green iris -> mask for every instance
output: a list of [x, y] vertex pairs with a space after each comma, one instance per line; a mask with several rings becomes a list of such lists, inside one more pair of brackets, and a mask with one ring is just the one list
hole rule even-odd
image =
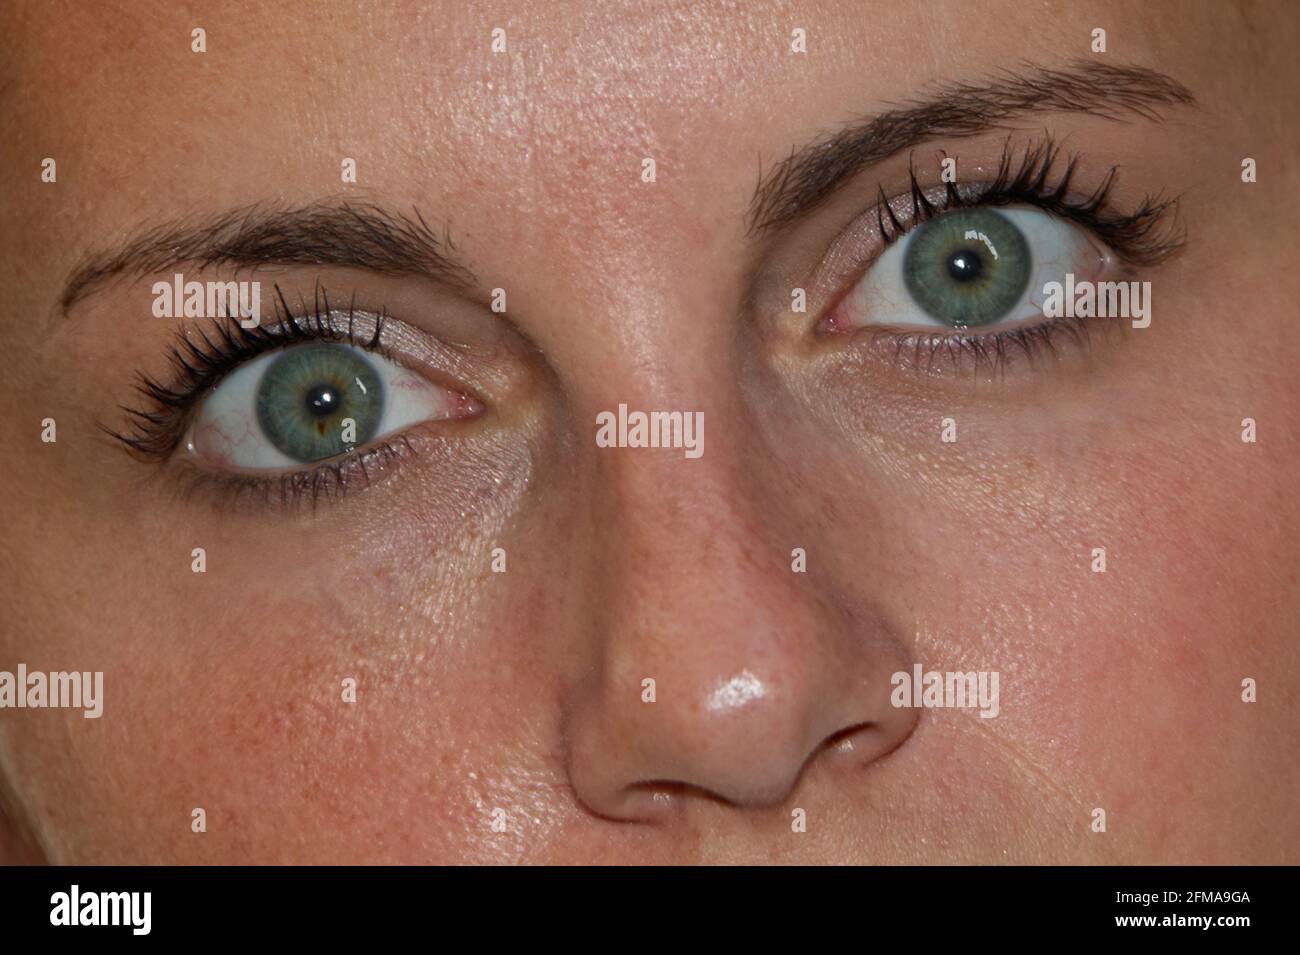
[[255, 399], [257, 418], [265, 435], [280, 451], [299, 462], [308, 462], [336, 456], [373, 439], [383, 413], [383, 386], [371, 363], [357, 351], [339, 344], [313, 344], [291, 348], [272, 361], [262, 377]]
[[1022, 299], [1032, 274], [1032, 254], [1022, 231], [1005, 216], [989, 208], [973, 208], [945, 214], [929, 220], [917, 228], [909, 240], [903, 264], [904, 283], [914, 300], [931, 316], [957, 328], [987, 325], [1004, 317]]

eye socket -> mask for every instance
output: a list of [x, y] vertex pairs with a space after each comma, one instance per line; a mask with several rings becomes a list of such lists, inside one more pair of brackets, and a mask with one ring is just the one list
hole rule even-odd
[[1044, 284], [1064, 281], [1068, 272], [1078, 280], [1094, 280], [1111, 266], [1112, 255], [1098, 246], [1081, 228], [1041, 210], [1028, 207], [970, 207], [939, 214], [922, 222], [889, 246], [835, 309], [832, 325], [851, 328], [870, 325], [957, 330], [1001, 330], [1043, 320]]
[[382, 438], [424, 422], [472, 417], [482, 409], [477, 400], [433, 383], [429, 379], [377, 353], [343, 342], [314, 342], [268, 352], [251, 360], [222, 379], [201, 403], [185, 438], [185, 449], [200, 464], [219, 469], [243, 471], [290, 470], [352, 452]]

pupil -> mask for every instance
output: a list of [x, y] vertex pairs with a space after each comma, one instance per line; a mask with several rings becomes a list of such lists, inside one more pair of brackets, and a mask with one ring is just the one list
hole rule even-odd
[[982, 260], [976, 252], [970, 249], [961, 249], [954, 252], [949, 259], [947, 264], [948, 272], [953, 279], [959, 282], [969, 282], [979, 277], [982, 271]]
[[333, 386], [328, 384], [318, 384], [308, 391], [306, 397], [306, 406], [309, 414], [315, 417], [322, 418], [330, 416], [337, 411], [339, 403], [339, 394]]

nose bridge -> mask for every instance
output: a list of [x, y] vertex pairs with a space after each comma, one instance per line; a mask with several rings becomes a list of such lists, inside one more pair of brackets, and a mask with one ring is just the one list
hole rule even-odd
[[[612, 591], [640, 608], [644, 620], [667, 634], [684, 628], [681, 612], [688, 609], [699, 624], [709, 623], [726, 632], [754, 626], [753, 618], [780, 607], [798, 604], [799, 589], [775, 537], [782, 518], [761, 479], [747, 472], [731, 444], [717, 441], [698, 459], [685, 458], [680, 451], [622, 448], [599, 452], [595, 498], [603, 573]], [[633, 635], [616, 619], [606, 623], [621, 639]]]

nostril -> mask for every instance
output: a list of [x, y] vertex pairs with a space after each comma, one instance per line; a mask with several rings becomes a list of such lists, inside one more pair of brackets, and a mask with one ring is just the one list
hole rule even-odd
[[663, 819], [674, 815], [681, 811], [687, 801], [704, 801], [726, 806], [734, 806], [734, 802], [708, 789], [674, 780], [649, 780], [628, 786], [624, 794], [623, 815], [645, 820]]
[[867, 722], [848, 727], [832, 734], [823, 741], [822, 748], [831, 749], [839, 749], [843, 751], [852, 751], [854, 737], [870, 729], [874, 724]]
[[859, 722], [859, 724], [841, 729], [825, 738], [817, 750], [835, 750], [841, 752], [853, 752], [864, 736], [870, 732], [874, 722]]
[[[840, 730], [826, 738], [818, 749], [818, 753], [824, 753], [837, 761], [850, 761], [868, 763], [885, 755], [901, 744], [902, 738], [893, 738], [879, 723], [865, 722]], [[814, 753], [811, 761], [815, 760], [817, 754]]]
[[734, 791], [724, 795], [713, 789], [673, 779], [650, 779], [627, 785], [620, 793], [614, 815], [619, 819], [651, 822], [670, 819], [683, 812], [690, 803], [707, 802], [726, 807], [775, 805], [781, 801], [804, 774], [823, 758], [831, 764], [866, 766], [901, 745], [903, 738], [891, 733], [887, 724], [869, 721], [846, 727], [830, 735], [811, 751], [792, 777], [775, 784], [752, 777], [733, 785]]
[[627, 788], [628, 807], [644, 818], [663, 818], [673, 814], [679, 808], [687, 788], [684, 784], [665, 780], [653, 780], [631, 785]]
[[633, 822], [649, 822], [665, 820], [679, 811], [687, 787], [679, 783], [651, 780], [622, 787], [598, 808], [588, 806], [595, 814], [612, 821]]

